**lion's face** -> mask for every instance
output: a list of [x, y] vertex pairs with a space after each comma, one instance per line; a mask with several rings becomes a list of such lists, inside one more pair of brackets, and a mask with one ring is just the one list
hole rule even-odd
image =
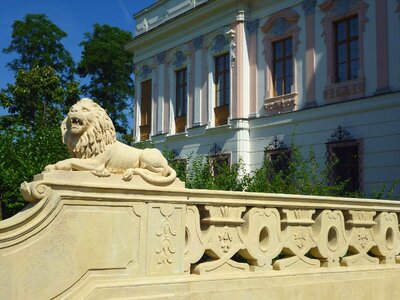
[[116, 142], [116, 137], [114, 125], [104, 109], [90, 99], [87, 98], [82, 99], [72, 106], [67, 116], [62, 123], [61, 126], [63, 141], [67, 146], [70, 153], [73, 157], [80, 158], [88, 158], [93, 157], [105, 151], [107, 146]]
[[95, 113], [95, 107], [93, 101], [84, 99], [73, 105], [70, 109], [68, 116], [68, 120], [70, 128], [71, 133], [77, 135], [81, 134], [87, 130], [95, 121], [96, 118]]

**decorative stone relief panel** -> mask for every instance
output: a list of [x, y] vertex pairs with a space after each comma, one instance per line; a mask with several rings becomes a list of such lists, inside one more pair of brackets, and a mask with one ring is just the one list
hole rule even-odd
[[238, 272], [249, 271], [249, 264], [238, 262], [232, 259], [235, 254], [240, 250], [245, 248], [241, 235], [240, 228], [244, 221], [241, 217], [241, 213], [245, 211], [245, 207], [238, 207], [224, 206], [220, 207], [216, 206], [205, 206], [206, 217], [201, 220], [201, 223], [203, 228], [203, 238], [205, 250], [205, 254], [209, 257], [208, 261], [198, 264], [194, 269], [194, 273], [199, 274], [212, 273]]
[[149, 224], [147, 235], [148, 240], [147, 259], [147, 268], [146, 273], [148, 276], [170, 274], [183, 272], [183, 267], [184, 261], [182, 260], [184, 251], [183, 247], [185, 234], [184, 231], [184, 220], [183, 207], [178, 205], [168, 204], [153, 204], [149, 206], [148, 220]]

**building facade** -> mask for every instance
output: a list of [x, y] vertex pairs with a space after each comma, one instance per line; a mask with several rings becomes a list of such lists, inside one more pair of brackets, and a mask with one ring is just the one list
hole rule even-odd
[[134, 54], [136, 84], [134, 114], [134, 133], [136, 141], [150, 140], [159, 148], [168, 147], [180, 158], [198, 154], [225, 157], [232, 163], [242, 159], [250, 172], [259, 167], [265, 157], [274, 160], [280, 154], [289, 152], [292, 141], [307, 152], [311, 146], [322, 165], [334, 156], [340, 159], [334, 175], [350, 180], [350, 190], [360, 189], [368, 192], [383, 184], [390, 184], [400, 176], [400, 0], [251, 0], [161, 0], [146, 9], [135, 14], [136, 24], [135, 39], [125, 47]]

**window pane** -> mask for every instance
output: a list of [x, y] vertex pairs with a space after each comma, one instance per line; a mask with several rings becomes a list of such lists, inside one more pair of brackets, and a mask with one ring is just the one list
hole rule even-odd
[[275, 78], [282, 78], [283, 74], [283, 64], [282, 62], [278, 62], [277, 64], [276, 62], [275, 69]]
[[292, 59], [288, 59], [290, 60], [285, 61], [285, 75], [288, 76], [292, 76], [293, 74], [293, 63]]
[[291, 87], [293, 83], [293, 77], [291, 76], [289, 77], [287, 77], [285, 81], [285, 88], [284, 93], [287, 94], [291, 93]]
[[290, 38], [288, 39], [286, 39], [285, 42], [285, 56], [291, 56], [292, 54], [292, 39]]
[[347, 80], [347, 64], [345, 63], [341, 64], [339, 64], [338, 67], [338, 80], [339, 82]]
[[359, 57], [359, 53], [358, 40], [355, 40], [350, 42], [350, 58], [351, 60], [358, 59]]
[[341, 41], [345, 40], [347, 36], [346, 31], [346, 21], [341, 21], [343, 22], [338, 22], [336, 26], [336, 30], [337, 34], [336, 39], [337, 41]]
[[350, 37], [354, 37], [358, 36], [358, 17], [355, 17], [349, 20], [350, 33]]
[[283, 54], [283, 43], [281, 42], [275, 42], [274, 45], [274, 55], [275, 59], [277, 59], [282, 58]]
[[346, 44], [342, 44], [337, 47], [337, 54], [338, 62], [339, 64], [347, 61], [347, 46]]
[[275, 82], [275, 92], [276, 96], [282, 95], [282, 79], [276, 79]]
[[349, 79], [354, 79], [358, 78], [359, 62], [359, 60], [353, 60], [355, 61], [351, 61], [351, 66], [350, 64], [351, 68], [350, 72], [351, 74], [351, 78]]

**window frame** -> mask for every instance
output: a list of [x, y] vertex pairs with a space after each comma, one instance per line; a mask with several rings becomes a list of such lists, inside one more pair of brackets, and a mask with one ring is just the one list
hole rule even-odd
[[[213, 76], [214, 92], [214, 106], [215, 126], [227, 125], [230, 113], [231, 93], [231, 78], [230, 53], [226, 52], [214, 56], [214, 72]], [[220, 77], [222, 82], [221, 86], [218, 90], [218, 84]], [[222, 64], [218, 63], [222, 59], [223, 60]], [[220, 64], [222, 66], [222, 70], [219, 69]], [[221, 95], [221, 91], [223, 96], [219, 97]], [[222, 97], [222, 101], [218, 101], [221, 99]], [[221, 77], [218, 76], [221, 75]]]
[[[149, 140], [150, 136], [150, 132], [152, 116], [152, 79], [142, 80], [140, 84], [141, 91], [140, 100], [141, 98], [140, 108], [140, 123], [139, 127], [140, 133], [140, 141], [144, 141]], [[148, 94], [143, 91], [149, 92]]]
[[[270, 16], [266, 22], [261, 28], [264, 35], [263, 43], [264, 47], [265, 63], [265, 89], [264, 106], [265, 114], [266, 116], [289, 112], [296, 110], [298, 106], [299, 98], [297, 91], [297, 79], [299, 75], [297, 71], [297, 62], [296, 62], [298, 47], [301, 42], [299, 38], [301, 29], [298, 24], [299, 22], [300, 16], [296, 11], [291, 8], [288, 8], [277, 12]], [[289, 93], [281, 95], [276, 95], [275, 90], [275, 86], [273, 72], [273, 43], [282, 40], [292, 38], [292, 85]]]
[[[294, 77], [293, 46], [293, 38], [291, 35], [280, 39], [272, 41], [271, 48], [272, 46], [272, 74], [273, 96], [275, 97], [279, 96], [283, 96], [291, 93], [292, 89], [292, 85], [294, 84]], [[282, 63], [283, 67], [282, 68], [282, 78], [281, 76], [282, 84], [281, 91], [278, 93], [276, 86], [276, 68], [278, 63]], [[276, 45], [282, 44], [282, 57], [277, 58], [276, 51]], [[292, 68], [291, 76], [287, 76], [286, 63], [287, 61], [291, 61], [291, 70]], [[286, 41], [291, 40], [291, 50], [289, 55], [286, 55]], [[290, 84], [290, 88], [289, 92], [286, 92], [286, 84], [288, 80], [288, 77], [292, 77], [292, 84]]]
[[[214, 56], [214, 75], [215, 101], [215, 107], [229, 106], [231, 101], [230, 100], [231, 95], [230, 88], [231, 87], [230, 78], [231, 74], [230, 69], [230, 53], [223, 53], [218, 55]], [[218, 89], [218, 83], [219, 75], [221, 75], [223, 80], [222, 79], [222, 84], [223, 88]], [[223, 61], [222, 66], [223, 66], [222, 70], [219, 70], [218, 63], [222, 59]], [[222, 90], [222, 97], [218, 97], [219, 93], [220, 95]], [[221, 104], [219, 102], [220, 98], [222, 98]]]
[[[352, 185], [356, 184], [357, 189], [354, 190], [346, 188], [346, 192], [352, 192], [363, 191], [363, 144], [361, 139], [348, 139], [350, 140], [334, 141], [326, 143], [327, 151], [327, 163], [330, 164], [336, 156], [335, 149], [343, 149], [351, 147], [357, 146], [357, 171], [358, 179], [356, 183], [350, 178], [345, 178], [341, 180], [345, 181], [350, 179], [349, 183]], [[339, 159], [338, 165], [333, 167], [329, 174], [329, 180], [331, 184], [337, 183], [339, 179], [337, 172], [337, 168], [341, 163]], [[349, 166], [340, 166], [340, 167], [349, 169]]]
[[[359, 74], [358, 73], [360, 69], [360, 52], [359, 48], [360, 44], [359, 19], [358, 14], [353, 14], [337, 20], [333, 21], [334, 43], [334, 50], [335, 82], [338, 83], [353, 80], [359, 78]], [[346, 45], [346, 79], [340, 81], [339, 74], [339, 53], [338, 48], [342, 45]], [[357, 41], [358, 47], [357, 60], [358, 62], [357, 75], [355, 78], [351, 78], [351, 65], [352, 61], [351, 56], [351, 42]], [[343, 41], [338, 41], [338, 25], [341, 23], [345, 23], [346, 31], [346, 37]], [[356, 18], [357, 24], [357, 35], [351, 38], [350, 27], [350, 21]]]
[[186, 128], [187, 118], [188, 96], [188, 84], [187, 67], [176, 70], [175, 71], [175, 132], [180, 133], [184, 132]]
[[216, 163], [222, 162], [222, 161], [226, 162], [227, 166], [230, 167], [231, 167], [231, 154], [229, 153], [221, 153], [217, 154], [209, 155], [208, 159], [210, 167], [211, 175], [212, 176], [214, 177], [219, 175], [219, 174], [216, 167]]
[[[349, 1], [349, 6], [339, 7], [340, 3], [336, 1], [329, 0], [325, 0], [318, 6], [324, 15], [321, 20], [323, 41], [326, 46], [326, 65], [327, 63], [326, 84], [323, 93], [326, 103], [332, 103], [341, 102], [364, 97], [366, 88], [364, 58], [364, 43], [366, 24], [369, 20], [367, 17], [368, 4], [365, 0], [355, 1]], [[356, 79], [337, 82], [336, 77], [336, 68], [335, 64], [336, 60], [335, 47], [335, 22], [351, 17], [356, 15], [358, 16], [358, 44], [359, 58], [358, 75]]]

